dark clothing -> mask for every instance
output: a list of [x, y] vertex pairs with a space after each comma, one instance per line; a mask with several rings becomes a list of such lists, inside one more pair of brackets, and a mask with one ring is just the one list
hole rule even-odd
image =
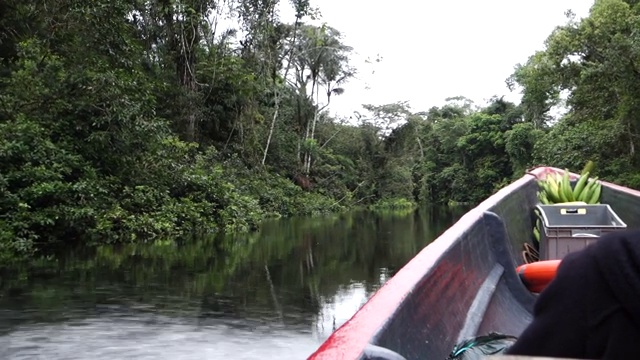
[[625, 359], [640, 358], [640, 231], [620, 231], [606, 234], [593, 244], [580, 251], [566, 255], [560, 265], [556, 277], [540, 294], [534, 307], [534, 320], [521, 335], [518, 340], [506, 353], [516, 355], [560, 357], [590, 359]]

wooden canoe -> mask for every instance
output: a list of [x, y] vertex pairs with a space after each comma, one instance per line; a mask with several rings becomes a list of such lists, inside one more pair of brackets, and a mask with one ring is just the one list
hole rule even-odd
[[[542, 167], [531, 170], [521, 178], [500, 190], [467, 213], [461, 219], [415, 256], [369, 299], [353, 317], [336, 330], [308, 359], [314, 360], [335, 359], [445, 359], [457, 343], [474, 336], [496, 332], [518, 336], [532, 319], [531, 311], [536, 297], [523, 284], [515, 270], [522, 262], [522, 243], [531, 241], [532, 211], [538, 202], [536, 179], [561, 169]], [[603, 181], [601, 203], [608, 203], [629, 228], [636, 228], [640, 217], [640, 192]]]

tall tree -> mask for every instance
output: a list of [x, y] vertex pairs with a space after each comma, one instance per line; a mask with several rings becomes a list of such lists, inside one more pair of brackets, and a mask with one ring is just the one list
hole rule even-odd
[[[315, 146], [315, 130], [319, 113], [329, 105], [332, 96], [342, 94], [343, 90], [340, 86], [354, 75], [354, 71], [348, 64], [348, 55], [352, 48], [343, 44], [340, 32], [335, 29], [325, 25], [320, 26], [302, 25], [298, 30], [298, 41], [293, 50], [293, 79], [292, 84], [298, 92], [296, 118], [297, 116], [297, 129], [300, 135], [300, 140], [298, 148], [298, 157], [302, 164], [302, 171], [308, 176], [311, 166], [312, 151]], [[325, 89], [326, 103], [320, 105], [320, 97], [321, 89]]]
[[[551, 107], [558, 103], [559, 96], [563, 91], [568, 94], [566, 102], [569, 111], [563, 121], [567, 123], [563, 128], [575, 137], [585, 137], [586, 122], [609, 123], [607, 134], [597, 135], [601, 139], [611, 138], [611, 147], [604, 146], [601, 154], [592, 154], [608, 164], [618, 163], [621, 157], [627, 160], [627, 166], [636, 166], [640, 160], [636, 153], [640, 131], [640, 121], [636, 115], [640, 110], [640, 35], [637, 30], [640, 26], [640, 9], [634, 2], [619, 0], [596, 0], [588, 17], [577, 21], [572, 13], [567, 13], [569, 20], [565, 26], [558, 27], [547, 39], [545, 49], [532, 56], [526, 64], [518, 67], [510, 79], [522, 87], [523, 95], [522, 105], [525, 111], [525, 118], [539, 128], [549, 123]], [[576, 157], [571, 167], [579, 168], [586, 160]], [[546, 161], [565, 162], [557, 157], [540, 159]], [[620, 148], [625, 147], [620, 153], [613, 154], [611, 150]], [[556, 146], [563, 146], [575, 141], [565, 141]], [[566, 156], [574, 156], [568, 151]]]
[[291, 0], [295, 10], [295, 21], [291, 33], [290, 39], [282, 54], [282, 58], [286, 63], [284, 66], [284, 72], [281, 78], [274, 73], [273, 79], [274, 91], [274, 110], [262, 158], [263, 167], [265, 164], [277, 120], [280, 114], [280, 106], [282, 99], [282, 87], [287, 86], [286, 82], [293, 62], [296, 55], [295, 51], [299, 40], [299, 29], [302, 24], [302, 20], [305, 16], [312, 15], [313, 12], [308, 0]]

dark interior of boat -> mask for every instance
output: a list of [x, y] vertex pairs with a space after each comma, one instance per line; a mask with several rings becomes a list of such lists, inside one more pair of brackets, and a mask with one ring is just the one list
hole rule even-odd
[[[449, 239], [436, 240], [450, 242], [437, 261], [425, 270], [421, 278], [373, 338], [363, 356], [364, 359], [445, 359], [456, 344], [465, 339], [494, 332], [518, 336], [532, 319], [532, 310], [536, 296], [527, 289], [517, 275], [514, 268], [523, 263], [522, 254], [523, 243], [532, 242], [533, 210], [537, 202], [536, 192], [538, 188], [534, 177], [527, 176], [502, 190], [480, 205], [464, 218], [456, 225], [466, 229], [463, 233]], [[640, 197], [622, 188], [603, 184], [602, 202], [610, 205], [615, 213], [631, 228], [637, 227], [640, 216]]]

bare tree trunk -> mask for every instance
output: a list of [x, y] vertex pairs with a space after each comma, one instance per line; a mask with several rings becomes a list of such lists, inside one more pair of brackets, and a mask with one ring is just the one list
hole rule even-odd
[[297, 148], [296, 154], [296, 158], [298, 162], [300, 161], [301, 151], [301, 138], [298, 137]]
[[188, 17], [189, 21], [181, 24], [181, 43], [183, 59], [182, 70], [182, 85], [187, 89], [189, 101], [187, 117], [187, 138], [190, 142], [196, 140], [197, 111], [198, 107], [197, 101], [198, 95], [197, 81], [195, 73], [196, 61], [196, 55], [195, 48], [199, 42], [199, 20], [200, 12]]
[[320, 149], [324, 148], [336, 135], [340, 133], [343, 128], [341, 127], [324, 142], [320, 147]]
[[[270, 128], [267, 141], [265, 147], [262, 162], [262, 166], [265, 166], [266, 159], [271, 141], [277, 119], [279, 114], [280, 92], [275, 82], [276, 80], [274, 77], [275, 93], [274, 97], [275, 99], [275, 109]], [[293, 56], [293, 50], [295, 45], [298, 28], [300, 24], [298, 16], [294, 25], [294, 32], [291, 43], [286, 66], [285, 67], [285, 72], [283, 78], [283, 82], [286, 86], [287, 77], [291, 64]]]
[[629, 143], [630, 155], [633, 157], [635, 153], [635, 147], [632, 132], [631, 125], [631, 121], [629, 120], [627, 120], [627, 130], [629, 138]]
[[[307, 150], [306, 148], [303, 161], [303, 170], [304, 174], [308, 175], [309, 173], [307, 165], [310, 156], [310, 152], [308, 148]], [[310, 126], [312, 124], [312, 120], [307, 120], [306, 124], [306, 128], [305, 133], [304, 140], [305, 144], [310, 138], [311, 129]], [[317, 79], [313, 78], [312, 83], [311, 93], [310, 95], [311, 101], [313, 104], [313, 100], [316, 88], [316, 80]], [[315, 117], [315, 112], [314, 114], [314, 119]]]
[[279, 96], [277, 93], [275, 96], [275, 108], [267, 140], [263, 155], [262, 163], [261, 163], [264, 167], [266, 160], [266, 159], [274, 130], [276, 121], [279, 113]]
[[198, 87], [195, 75], [196, 57], [195, 47], [199, 43], [200, 37], [199, 21], [202, 14], [203, 9], [194, 7], [195, 13], [186, 16], [181, 20], [175, 21], [174, 17], [178, 9], [175, 8], [173, 2], [169, 0], [163, 0], [160, 4], [164, 15], [164, 19], [167, 32], [168, 46], [173, 56], [176, 68], [175, 68], [179, 83], [183, 87], [186, 92], [187, 98], [189, 104], [185, 108], [186, 112], [182, 120], [184, 128], [185, 136], [188, 141], [194, 141], [195, 137], [197, 120], [197, 108], [196, 103]]
[[416, 128], [416, 140], [419, 147], [421, 159], [424, 159], [425, 155], [424, 156], [424, 151], [422, 143], [420, 139], [419, 134], [417, 127]]
[[[311, 133], [309, 139], [310, 140], [314, 140], [315, 135], [315, 131], [318, 115], [320, 111], [320, 109], [318, 109], [319, 99], [318, 92], [316, 91], [315, 95], [316, 99], [315, 103], [316, 105], [312, 122], [311, 129]], [[305, 174], [309, 176], [311, 163], [312, 158], [311, 149], [308, 149], [307, 154], [305, 161]]]
[[[318, 117], [320, 112], [324, 110], [329, 105], [330, 101], [330, 94], [327, 97], [327, 104], [319, 108], [317, 106], [314, 115], [311, 128], [311, 133], [309, 139], [313, 140], [315, 137], [315, 131]], [[305, 159], [305, 165], [304, 169], [307, 176], [310, 172], [310, 168], [312, 159], [313, 158], [309, 150]], [[318, 104], [318, 95], [316, 91], [316, 104]]]

